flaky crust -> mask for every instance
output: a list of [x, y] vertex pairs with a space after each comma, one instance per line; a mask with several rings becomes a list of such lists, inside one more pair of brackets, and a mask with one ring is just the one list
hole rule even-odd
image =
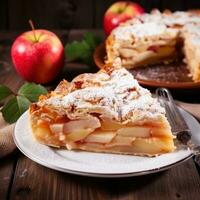
[[77, 119], [92, 115], [100, 115], [106, 118], [109, 118], [125, 124], [130, 123], [134, 124], [154, 121], [161, 122], [165, 121], [165, 110], [160, 105], [156, 99], [152, 98], [151, 93], [147, 90], [141, 87], [131, 74], [125, 69], [121, 67], [120, 59], [117, 59], [114, 65], [107, 65], [96, 74], [82, 74], [73, 79], [71, 83], [64, 80], [58, 85], [56, 89], [45, 96], [41, 96], [39, 100], [36, 104], [32, 104], [30, 108], [30, 113], [41, 112], [38, 110], [48, 110], [56, 113], [61, 116], [66, 116], [70, 119]]

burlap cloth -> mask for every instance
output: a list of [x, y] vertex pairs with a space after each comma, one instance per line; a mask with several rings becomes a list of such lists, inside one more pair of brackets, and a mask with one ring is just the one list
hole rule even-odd
[[12, 124], [9, 124], [5, 122], [2, 116], [2, 113], [0, 113], [0, 158], [4, 157], [9, 154], [13, 152], [16, 148], [16, 146], [13, 140], [13, 136], [12, 135], [14, 130], [15, 124], [16, 123]]

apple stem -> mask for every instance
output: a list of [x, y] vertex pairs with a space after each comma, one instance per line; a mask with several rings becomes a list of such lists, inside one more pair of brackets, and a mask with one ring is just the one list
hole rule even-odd
[[28, 21], [33, 32], [36, 43], [37, 41], [37, 39], [35, 31], [35, 27], [32, 20], [30, 18], [29, 21]]
[[119, 13], [121, 13], [127, 8], [130, 3], [131, 2], [125, 2], [124, 7], [123, 7], [119, 9]]

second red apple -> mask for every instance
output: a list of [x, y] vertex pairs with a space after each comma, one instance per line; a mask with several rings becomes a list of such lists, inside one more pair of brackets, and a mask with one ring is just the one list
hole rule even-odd
[[106, 35], [109, 35], [111, 31], [121, 23], [136, 16], [144, 13], [144, 9], [138, 4], [133, 2], [127, 1], [119, 1], [110, 6], [106, 12], [104, 16], [104, 19], [103, 24]]

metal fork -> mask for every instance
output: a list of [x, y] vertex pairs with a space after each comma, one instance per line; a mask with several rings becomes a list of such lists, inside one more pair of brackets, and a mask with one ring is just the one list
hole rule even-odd
[[179, 142], [184, 145], [187, 145], [192, 151], [195, 156], [195, 159], [194, 159], [198, 166], [200, 167], [200, 145], [198, 144], [193, 143], [192, 139], [192, 135], [190, 130], [184, 119], [181, 114], [177, 106], [176, 106], [172, 96], [169, 90], [165, 88], [158, 88], [156, 91], [156, 95], [160, 103], [166, 110], [166, 115], [168, 119], [171, 126], [173, 135], [174, 135]]

